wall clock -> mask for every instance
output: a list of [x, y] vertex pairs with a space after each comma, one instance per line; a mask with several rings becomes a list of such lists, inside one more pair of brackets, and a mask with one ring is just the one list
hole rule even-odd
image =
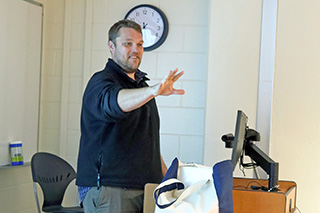
[[162, 44], [163, 44], [167, 37], [169, 28], [167, 18], [163, 11], [156, 7], [152, 5], [145, 4], [141, 4], [132, 8], [126, 15], [125, 18], [136, 22], [141, 26], [142, 30], [143, 38], [144, 42], [143, 46], [145, 51], [149, 51], [153, 50], [157, 48]]

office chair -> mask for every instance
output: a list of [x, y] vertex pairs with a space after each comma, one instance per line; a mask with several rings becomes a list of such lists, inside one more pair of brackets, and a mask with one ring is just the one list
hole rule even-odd
[[44, 197], [44, 201], [42, 207], [42, 211], [47, 212], [57, 212], [61, 213], [74, 212], [84, 212], [82, 208], [78, 206], [68, 207], [64, 207], [61, 205], [63, 200], [64, 195], [67, 188], [71, 181], [73, 181], [76, 177], [76, 173], [71, 165], [61, 158], [55, 155], [48, 153], [42, 152], [34, 154], [31, 160], [31, 166], [35, 197], [36, 199], [38, 211], [39, 213], [41, 212], [39, 202], [37, 188], [36, 183], [40, 184]]

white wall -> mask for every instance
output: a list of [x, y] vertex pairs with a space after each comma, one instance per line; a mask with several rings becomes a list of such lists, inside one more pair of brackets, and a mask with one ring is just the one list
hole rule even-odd
[[[270, 156], [280, 164], [280, 180], [294, 180], [298, 186], [297, 205], [301, 212], [319, 212], [318, 202], [319, 198], [316, 185], [319, 175], [317, 163], [320, 159], [318, 154], [319, 146], [319, 121], [320, 117], [319, 108], [320, 103], [318, 99], [320, 74], [319, 73], [319, 52], [320, 46], [319, 39], [319, 15], [320, 3], [316, 0], [304, 2], [293, 0], [277, 1], [277, 15], [276, 38], [275, 43], [270, 43], [270, 49], [276, 43], [275, 56], [274, 78], [269, 80], [267, 75], [264, 80], [274, 82], [270, 137]], [[231, 152], [223, 151], [220, 136], [225, 133], [234, 131], [236, 109], [243, 109], [249, 116], [249, 125], [254, 127], [257, 110], [257, 101], [255, 93], [260, 85], [255, 84], [259, 81], [247, 70], [254, 69], [259, 65], [259, 44], [252, 45], [260, 40], [261, 5], [263, 1], [211, 1], [209, 57], [208, 70], [208, 86], [206, 119], [205, 163], [209, 164], [229, 157]], [[240, 29], [246, 31], [246, 35], [239, 37], [237, 33]], [[248, 78], [240, 79], [242, 83], [236, 81], [242, 73]], [[243, 100], [244, 96], [238, 94], [246, 94], [249, 98]], [[246, 56], [251, 53], [250, 57]]]
[[222, 135], [228, 133], [234, 133], [236, 117], [238, 109], [243, 110], [249, 118], [249, 126], [254, 129], [256, 125], [257, 99], [258, 90], [259, 68], [260, 34], [261, 22], [261, 13], [262, 1], [251, 0], [249, 1], [234, 1], [211, 1], [210, 12], [210, 24], [208, 64], [206, 116], [205, 135], [205, 164], [210, 165], [222, 160], [230, 159], [231, 155], [231, 149], [226, 149], [221, 139]]
[[[60, 93], [59, 74], [61, 74], [61, 69], [59, 69], [59, 53], [61, 56], [62, 51], [59, 52], [59, 31], [60, 26], [63, 26], [63, 18], [59, 25], [59, 21], [54, 21], [54, 18], [57, 18], [64, 13], [63, 4], [61, 6], [54, 14], [49, 12], [55, 8], [51, 8], [44, 0], [37, 1], [44, 4], [44, 13], [49, 15], [44, 17], [44, 34], [45, 39], [43, 45], [43, 49], [55, 49], [56, 51], [51, 53], [56, 57], [52, 60], [48, 58], [44, 60], [42, 65], [48, 69], [42, 69], [42, 94], [41, 98], [42, 102], [40, 109], [41, 117], [42, 119], [40, 123], [40, 141], [45, 141], [40, 144], [40, 149], [44, 148], [58, 154], [56, 146], [58, 140], [54, 140], [56, 134], [59, 135], [59, 124], [54, 122], [60, 117]], [[0, 200], [1, 212], [15, 212], [32, 213], [37, 212], [33, 189], [30, 164], [25, 166], [10, 168], [0, 168]], [[50, 51], [44, 51], [45, 58], [46, 57], [51, 54]], [[49, 14], [53, 15], [50, 18]], [[40, 194], [40, 200], [42, 197]]]
[[63, 49], [64, 21], [64, 0], [57, 0], [55, 1], [43, 1], [44, 5], [44, 21], [43, 44], [43, 57], [41, 87], [40, 123], [39, 146], [39, 151], [48, 151], [59, 155], [60, 125], [62, 80]]
[[274, 85], [274, 98], [272, 114], [271, 133], [271, 155], [280, 162], [280, 178], [286, 180], [293, 180], [297, 183], [298, 189], [297, 204], [301, 212], [315, 213], [320, 212], [320, 208], [318, 204], [320, 198], [317, 185], [320, 178], [320, 170], [319, 166], [320, 158], [319, 152], [320, 148], [320, 102], [319, 98], [320, 84], [320, 74], [319, 70], [320, 64], [320, 30], [319, 26], [320, 22], [320, 2], [316, 0], [307, 1], [287, 0], [280, 0], [278, 7], [278, 16], [276, 58]]
[[0, 108], [0, 166], [11, 164], [10, 153], [8, 148], [9, 142], [22, 141], [23, 145], [23, 157], [25, 162], [30, 162], [32, 155], [37, 151], [38, 135], [39, 106], [40, 94], [41, 55], [42, 15], [43, 9], [41, 6], [19, 0], [2, 0], [0, 3], [0, 28], [1, 33], [0, 40], [0, 97], [1, 101]]

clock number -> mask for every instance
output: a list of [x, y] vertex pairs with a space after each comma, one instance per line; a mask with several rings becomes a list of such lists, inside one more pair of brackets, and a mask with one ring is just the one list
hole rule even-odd
[[140, 14], [140, 12], [138, 11], [136, 11], [136, 16], [139, 16]]
[[159, 18], [156, 19], [158, 24], [160, 22], [160, 18]]
[[145, 15], [147, 15], [147, 10], [145, 8], [143, 11], [144, 16]]
[[157, 30], [160, 31], [161, 29], [160, 25], [159, 27], [158, 25]]

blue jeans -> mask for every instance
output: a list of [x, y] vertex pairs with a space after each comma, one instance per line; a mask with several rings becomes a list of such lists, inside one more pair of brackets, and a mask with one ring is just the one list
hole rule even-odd
[[129, 213], [143, 212], [143, 201], [144, 191], [142, 190], [121, 188], [119, 187], [107, 187], [103, 186], [98, 189], [96, 187], [92, 187], [87, 193], [83, 201], [84, 211], [87, 213]]

